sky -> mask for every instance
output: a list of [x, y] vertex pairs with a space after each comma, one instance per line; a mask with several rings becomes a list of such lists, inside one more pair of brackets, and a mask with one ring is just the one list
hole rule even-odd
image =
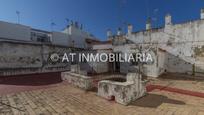
[[154, 27], [159, 27], [164, 25], [164, 16], [168, 13], [172, 15], [173, 23], [178, 23], [185, 22], [191, 20], [195, 20], [200, 18], [200, 9], [204, 7], [204, 0], [0, 0], [0, 21], [4, 21], [8, 22], [17, 23], [18, 21], [18, 17], [16, 11], [20, 11], [20, 24], [27, 25], [37, 29], [51, 31], [51, 23], [53, 22], [57, 25], [53, 26], [53, 31], [62, 31], [66, 27], [67, 23], [66, 19], [76, 21], [84, 25], [84, 29], [94, 35], [98, 38], [102, 40], [106, 40], [106, 33], [107, 29], [111, 29], [114, 34], [116, 33], [118, 27], [122, 28], [125, 33], [127, 30], [127, 24], [132, 24], [134, 31], [144, 30], [146, 21], [149, 16], [155, 21], [152, 22]]

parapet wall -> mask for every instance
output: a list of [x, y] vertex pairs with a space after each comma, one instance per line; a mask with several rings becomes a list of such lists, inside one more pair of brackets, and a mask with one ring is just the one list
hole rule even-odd
[[91, 90], [93, 87], [93, 79], [91, 77], [75, 73], [71, 72], [62, 72], [61, 74], [62, 80], [66, 80], [71, 84], [74, 86], [81, 88], [85, 90]]
[[61, 54], [65, 52], [70, 52], [71, 50], [70, 48], [66, 47], [52, 45], [48, 44], [26, 43], [15, 42], [7, 41], [0, 41], [0, 76], [14, 75], [25, 74], [38, 73], [49, 72], [53, 72], [69, 70], [70, 66], [69, 67], [70, 63], [63, 63], [59, 62], [53, 63], [50, 59], [50, 55], [54, 53]]

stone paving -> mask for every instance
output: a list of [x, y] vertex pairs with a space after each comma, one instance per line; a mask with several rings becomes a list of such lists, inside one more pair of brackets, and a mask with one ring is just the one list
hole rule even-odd
[[[5, 114], [12, 115], [12, 114], [17, 115], [36, 115], [34, 114], [41, 115], [61, 114], [70, 115], [204, 115], [204, 98], [195, 97], [158, 90], [154, 90], [144, 97], [134, 102], [127, 106], [125, 106], [118, 104], [113, 101], [108, 101], [104, 99], [97, 96], [95, 91], [91, 91], [87, 92], [69, 85], [62, 84], [55, 87], [34, 90], [8, 94], [4, 94], [0, 96], [0, 114], [5, 115]], [[194, 84], [188, 84], [193, 85]]]
[[165, 86], [176, 88], [187, 90], [200, 92], [204, 93], [204, 77], [194, 78], [193, 76], [189, 76], [180, 74], [173, 74], [167, 73], [169, 74], [166, 74], [156, 79], [149, 79], [150, 82], [148, 83], [153, 84]]

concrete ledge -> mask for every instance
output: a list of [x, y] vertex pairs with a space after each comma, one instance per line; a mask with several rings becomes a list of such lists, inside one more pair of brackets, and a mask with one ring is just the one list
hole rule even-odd
[[85, 90], [89, 90], [93, 88], [93, 80], [91, 79], [92, 78], [84, 75], [82, 75], [70, 72], [62, 72], [61, 74], [62, 80], [66, 80], [71, 84], [74, 86], [81, 88]]
[[146, 93], [146, 81], [142, 81], [141, 79], [141, 75], [134, 73], [129, 73], [127, 76], [127, 81], [125, 82], [118, 82], [107, 80], [100, 81], [98, 85], [98, 95], [102, 97], [111, 100], [109, 99], [114, 98], [116, 102], [121, 103], [119, 104], [127, 105], [133, 101], [134, 101], [139, 98], [145, 95]]

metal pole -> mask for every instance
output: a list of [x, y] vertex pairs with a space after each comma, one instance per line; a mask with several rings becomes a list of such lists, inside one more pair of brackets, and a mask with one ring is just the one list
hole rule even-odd
[[20, 24], [20, 12], [18, 11], [16, 11], [17, 17], [17, 23]]
[[154, 15], [154, 18], [153, 19], [155, 23], [155, 27], [158, 27], [158, 13], [159, 9], [154, 9], [154, 13], [153, 11]]

